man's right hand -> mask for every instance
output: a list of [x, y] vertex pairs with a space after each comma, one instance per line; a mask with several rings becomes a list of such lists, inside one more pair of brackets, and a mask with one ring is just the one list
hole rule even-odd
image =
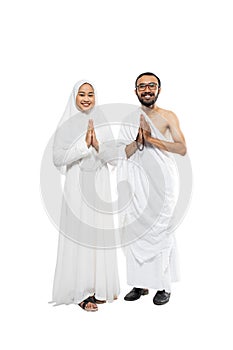
[[138, 132], [136, 139], [137, 142], [141, 144], [143, 144], [143, 131], [141, 127], [139, 127]]

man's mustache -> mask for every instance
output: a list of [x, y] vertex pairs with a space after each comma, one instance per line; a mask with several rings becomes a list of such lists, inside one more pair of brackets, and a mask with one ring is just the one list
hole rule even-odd
[[145, 97], [147, 95], [152, 96], [150, 97], [155, 96], [154, 93], [150, 92], [149, 92], [145, 92], [141, 94], [141, 97]]

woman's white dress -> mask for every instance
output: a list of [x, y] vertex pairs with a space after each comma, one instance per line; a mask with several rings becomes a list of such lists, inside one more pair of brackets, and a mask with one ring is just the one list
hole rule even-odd
[[[62, 206], [57, 258], [53, 289], [52, 301], [58, 305], [62, 304], [79, 303], [89, 296], [95, 294], [96, 299], [112, 301], [119, 295], [119, 283], [116, 250], [114, 243], [115, 235], [111, 205], [111, 193], [109, 171], [106, 159], [107, 147], [105, 142], [112, 138], [109, 126], [102, 122], [101, 112], [98, 111], [90, 117], [94, 120], [95, 132], [100, 145], [98, 154], [92, 146], [88, 148], [85, 141], [88, 120], [89, 116], [84, 113], [79, 113], [71, 118], [59, 128], [55, 136], [53, 156], [56, 167], [66, 166], [66, 176]], [[79, 130], [79, 136], [77, 140], [77, 130]]]

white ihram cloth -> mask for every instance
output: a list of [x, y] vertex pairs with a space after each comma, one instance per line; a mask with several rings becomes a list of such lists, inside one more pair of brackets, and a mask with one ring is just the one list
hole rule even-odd
[[132, 193], [131, 201], [126, 210], [123, 210], [120, 216], [120, 224], [122, 228], [122, 238], [125, 249], [127, 268], [127, 281], [129, 285], [141, 288], [151, 288], [170, 292], [171, 288], [171, 282], [178, 281], [178, 261], [176, 243], [172, 223], [172, 216], [177, 200], [179, 186], [177, 168], [173, 157], [171, 153], [159, 149], [147, 143], [146, 143], [143, 151], [137, 150], [128, 160], [124, 151], [126, 145], [136, 139], [140, 122], [140, 114], [144, 115], [151, 128], [151, 136], [163, 140], [167, 140], [153, 124], [148, 116], [139, 108], [128, 116], [121, 127], [119, 138], [119, 143], [120, 153], [123, 159], [118, 166], [118, 183], [121, 181], [129, 181]]
[[[52, 300], [57, 305], [62, 304], [79, 303], [94, 293], [97, 299], [111, 301], [119, 295], [119, 281], [116, 254], [116, 250], [108, 247], [114, 247], [114, 239], [113, 220], [111, 210], [111, 201], [109, 171], [105, 159], [107, 147], [105, 147], [107, 141], [112, 139], [111, 130], [100, 109], [96, 108], [87, 113], [82, 112], [77, 109], [75, 99], [80, 86], [86, 82], [94, 86], [87, 80], [76, 83], [61, 121], [55, 135], [53, 151], [53, 158], [55, 166], [66, 176], [63, 195], [56, 269], [54, 279]], [[93, 119], [97, 139], [99, 143], [99, 154], [92, 146], [88, 148], [85, 141], [87, 127], [89, 118]], [[111, 229], [110, 238], [107, 229]]]

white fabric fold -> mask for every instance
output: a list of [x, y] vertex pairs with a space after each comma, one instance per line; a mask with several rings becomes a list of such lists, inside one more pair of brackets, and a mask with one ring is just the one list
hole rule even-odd
[[[118, 167], [118, 185], [120, 181], [129, 181], [131, 188], [131, 201], [127, 208], [121, 212], [121, 223], [125, 223], [122, 229], [122, 240], [136, 260], [141, 264], [146, 262], [154, 258], [164, 251], [170, 251], [173, 243], [173, 228], [171, 224], [171, 220], [178, 196], [178, 189], [179, 185], [177, 168], [173, 157], [171, 153], [159, 149], [151, 145], [146, 143], [143, 151], [136, 151], [128, 160], [122, 159]], [[150, 125], [152, 136], [163, 140], [167, 140], [165, 138], [154, 125], [140, 107], [138, 110], [130, 114], [125, 120], [120, 131], [119, 140], [119, 147], [124, 147], [132, 142], [136, 138], [140, 121], [140, 115], [143, 114]]]

